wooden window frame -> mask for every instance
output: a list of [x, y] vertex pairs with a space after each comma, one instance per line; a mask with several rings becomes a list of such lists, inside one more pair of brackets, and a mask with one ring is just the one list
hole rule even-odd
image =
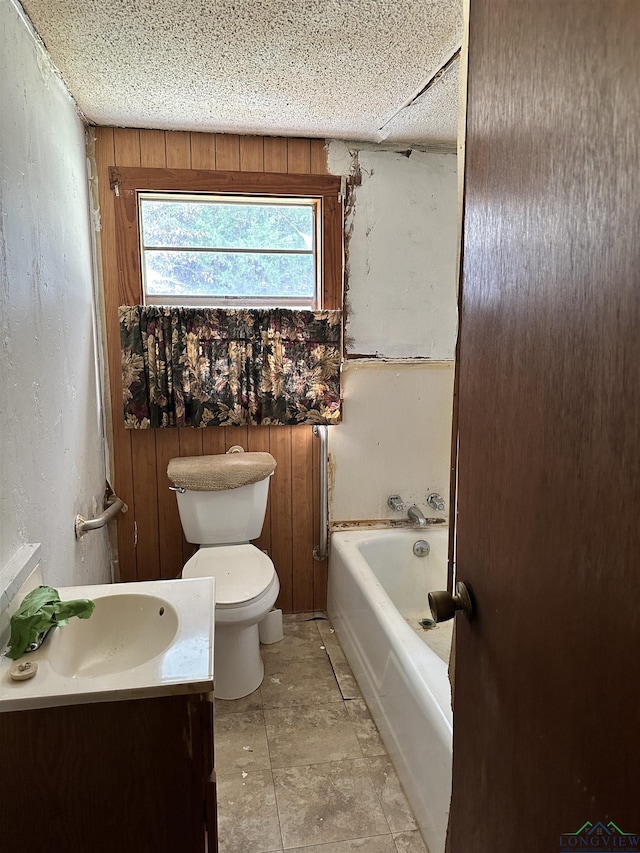
[[119, 305], [142, 304], [143, 299], [138, 208], [138, 191], [173, 192], [305, 197], [315, 197], [321, 199], [322, 237], [319, 259], [321, 269], [320, 302], [318, 309], [338, 309], [342, 307], [343, 260], [343, 221], [341, 191], [341, 179], [334, 176], [263, 172], [125, 167], [109, 167], [110, 186], [115, 195], [116, 249], [119, 278]]

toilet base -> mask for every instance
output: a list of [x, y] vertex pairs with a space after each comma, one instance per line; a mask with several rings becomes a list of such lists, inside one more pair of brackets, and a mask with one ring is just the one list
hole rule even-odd
[[233, 625], [221, 625], [217, 623], [216, 628], [214, 650], [214, 667], [215, 679], [214, 694], [216, 699], [232, 700], [244, 697], [255, 691], [260, 685], [264, 676], [264, 665], [261, 657], [258, 624], [240, 627]]

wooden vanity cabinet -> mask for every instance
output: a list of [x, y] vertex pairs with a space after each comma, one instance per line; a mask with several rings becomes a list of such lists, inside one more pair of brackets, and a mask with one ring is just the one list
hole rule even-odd
[[217, 851], [215, 773], [213, 759], [213, 704], [205, 694], [151, 698], [0, 713], [0, 853], [210, 853]]

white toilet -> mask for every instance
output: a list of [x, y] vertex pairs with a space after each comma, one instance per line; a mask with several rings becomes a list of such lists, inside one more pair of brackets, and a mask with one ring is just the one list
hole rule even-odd
[[237, 699], [252, 693], [263, 681], [264, 667], [260, 653], [259, 624], [274, 606], [279, 590], [279, 582], [272, 559], [249, 542], [260, 535], [265, 515], [270, 477], [277, 464], [269, 453], [248, 452], [209, 456], [173, 458], [169, 463], [166, 474], [174, 484], [182, 526], [187, 541], [200, 545], [199, 549], [186, 563], [181, 573], [184, 578], [215, 577], [215, 696], [222, 699]]

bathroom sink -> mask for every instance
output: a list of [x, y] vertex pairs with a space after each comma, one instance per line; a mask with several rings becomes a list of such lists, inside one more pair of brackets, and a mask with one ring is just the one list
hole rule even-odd
[[37, 664], [32, 678], [15, 682], [10, 675], [12, 660], [0, 655], [0, 721], [2, 712], [190, 693], [208, 693], [213, 690], [215, 583], [210, 576], [206, 578], [165, 580], [58, 588], [62, 601], [85, 597], [94, 601], [95, 609], [89, 619], [71, 618], [67, 625], [55, 627], [39, 648], [19, 659]]
[[175, 608], [164, 599], [157, 596], [128, 592], [95, 599], [95, 610], [89, 619], [71, 619], [67, 625], [56, 629], [48, 640], [49, 647], [47, 656], [52, 669], [65, 677], [96, 677], [126, 671], [145, 663], [165, 651], [175, 638], [179, 623], [178, 615]]

